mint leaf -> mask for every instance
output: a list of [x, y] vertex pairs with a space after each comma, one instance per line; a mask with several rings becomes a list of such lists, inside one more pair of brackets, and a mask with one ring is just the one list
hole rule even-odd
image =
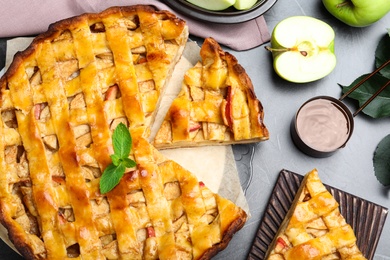
[[131, 147], [132, 145], [132, 139], [129, 131], [127, 127], [122, 123], [120, 123], [116, 128], [114, 131], [112, 139], [113, 139], [113, 141], [114, 153], [121, 158], [125, 158], [129, 156]]
[[125, 172], [127, 168], [132, 168], [136, 166], [136, 162], [129, 158], [128, 158], [131, 150], [132, 144], [132, 140], [130, 132], [126, 126], [121, 122], [116, 128], [112, 136], [112, 140], [114, 152], [111, 156], [112, 163], [107, 166], [102, 175], [100, 181], [100, 192], [103, 194], [108, 192], [112, 190], [119, 183]]
[[120, 164], [121, 160], [121, 159], [117, 154], [113, 154], [109, 157], [111, 157], [112, 163], [116, 166], [118, 166]]
[[105, 170], [100, 180], [100, 191], [102, 194], [106, 193], [110, 191], [117, 185], [124, 174], [126, 168], [122, 163], [117, 166], [110, 164]]
[[123, 165], [127, 168], [132, 168], [136, 166], [136, 163], [132, 160], [129, 158], [123, 158], [121, 161]]
[[381, 184], [385, 186], [390, 186], [390, 135], [387, 135], [386, 137], [381, 140], [376, 149], [374, 153], [373, 163], [376, 177]]

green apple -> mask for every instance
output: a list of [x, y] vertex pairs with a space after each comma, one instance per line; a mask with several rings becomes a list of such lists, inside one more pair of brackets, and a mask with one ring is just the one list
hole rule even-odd
[[390, 0], [322, 0], [323, 3], [327, 10], [334, 16], [343, 22], [351, 26], [358, 27], [362, 27], [367, 26], [379, 20], [384, 16], [390, 11]]
[[257, 1], [258, 0], [236, 0], [236, 1], [234, 5], [235, 8], [239, 10], [246, 10], [251, 8]]
[[235, 4], [236, 0], [186, 0], [189, 2], [195, 5], [208, 10], [217, 11], [224, 10], [231, 6]]
[[336, 57], [334, 53], [334, 41], [335, 35], [334, 31], [329, 25], [322, 21], [312, 17], [306, 16], [293, 16], [283, 20], [276, 25], [272, 33], [271, 42], [271, 47], [265, 47], [272, 52], [274, 70], [278, 75], [286, 80], [297, 83], [302, 83], [314, 81], [322, 78], [332, 72], [336, 65]]

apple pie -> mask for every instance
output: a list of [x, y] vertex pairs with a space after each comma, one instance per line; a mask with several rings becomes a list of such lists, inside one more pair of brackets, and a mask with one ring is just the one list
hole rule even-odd
[[[185, 22], [168, 11], [156, 11], [153, 7], [139, 5], [126, 7], [114, 7], [97, 14], [86, 14], [57, 22], [50, 26], [47, 32], [37, 36], [26, 50], [18, 53], [7, 71], [0, 80], [1, 95], [0, 152], [0, 221], [7, 228], [10, 239], [24, 258], [32, 259], [208, 259], [226, 246], [233, 234], [243, 226], [246, 220], [246, 213], [233, 203], [213, 193], [193, 175], [174, 162], [165, 158], [146, 140], [155, 116], [159, 101], [187, 42], [188, 30]], [[132, 159], [137, 163], [134, 168], [128, 169], [118, 185], [108, 193], [102, 195], [99, 189], [99, 181], [105, 168], [110, 164], [113, 151], [112, 133], [118, 124], [125, 124], [133, 135]]]
[[268, 249], [267, 254], [265, 259], [273, 260], [320, 259], [324, 260], [333, 259], [366, 259], [362, 254], [356, 244], [356, 237], [353, 230], [341, 214], [339, 210], [339, 204], [329, 192], [319, 178], [317, 170], [315, 169], [306, 174], [296, 195], [292, 205]]
[[154, 145], [161, 149], [166, 148], [199, 146], [206, 145], [220, 145], [257, 142], [266, 140], [270, 137], [263, 120], [264, 114], [262, 104], [256, 97], [251, 80], [236, 58], [228, 52], [224, 52], [218, 43], [213, 38], [207, 38], [202, 45], [200, 52], [201, 60], [192, 68], [187, 71], [184, 77], [181, 91], [173, 101], [154, 139]]

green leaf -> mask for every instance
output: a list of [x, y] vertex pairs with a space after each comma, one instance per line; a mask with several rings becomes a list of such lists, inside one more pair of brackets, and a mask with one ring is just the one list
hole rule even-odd
[[[360, 107], [378, 90], [390, 80], [390, 64], [379, 71], [379, 72], [374, 75], [350, 94], [347, 96], [358, 101]], [[380, 93], [367, 107], [362, 110], [362, 112], [373, 118], [380, 118], [390, 116], [390, 87], [388, 87]], [[390, 59], [390, 31], [388, 28], [388, 33], [383, 36], [380, 40], [377, 46], [375, 53], [375, 63], [376, 69], [382, 65]], [[369, 74], [365, 74], [357, 78], [351, 85], [347, 86], [339, 85], [343, 88], [342, 92], [345, 93], [354, 86], [362, 80]]]
[[123, 158], [122, 161], [123, 165], [127, 168], [132, 168], [136, 166], [136, 165], [135, 161], [134, 161], [129, 158]]
[[132, 139], [129, 131], [127, 127], [122, 123], [120, 123], [115, 129], [113, 135], [112, 140], [113, 138], [113, 145], [115, 154], [121, 158], [126, 158], [129, 156], [131, 147], [132, 145]]
[[108, 192], [112, 190], [119, 183], [125, 172], [126, 168], [131, 168], [136, 166], [135, 162], [129, 158], [128, 159], [132, 145], [132, 140], [130, 132], [126, 126], [121, 122], [115, 129], [112, 137], [114, 152], [111, 156], [112, 163], [105, 169], [101, 177], [99, 185], [100, 185], [100, 192], [103, 194]]
[[[359, 106], [363, 105], [375, 92], [389, 80], [380, 74], [376, 74], [351, 93], [348, 97], [356, 100], [359, 102]], [[390, 116], [390, 87], [388, 87], [380, 93], [367, 107], [362, 110], [362, 112], [374, 118], [378, 118]], [[351, 85], [347, 86], [339, 85], [343, 88], [341, 92], [345, 93], [368, 75], [369, 74], [365, 74], [356, 79]]]
[[387, 135], [386, 137], [381, 140], [376, 149], [374, 155], [373, 162], [374, 166], [375, 174], [378, 180], [382, 185], [386, 186], [390, 186], [390, 135]]
[[[390, 59], [390, 47], [389, 49], [390, 43], [390, 36], [389, 34], [385, 34], [380, 40], [375, 52], [375, 62], [376, 68], [380, 67], [383, 64]], [[379, 71], [380, 74], [389, 79], [390, 79], [390, 64]]]
[[118, 155], [114, 154], [113, 154], [109, 157], [111, 157], [112, 163], [116, 166], [118, 166], [120, 163], [121, 159]]
[[124, 174], [126, 168], [122, 163], [117, 166], [111, 164], [106, 168], [101, 177], [100, 182], [100, 191], [102, 194], [106, 193], [110, 191], [117, 185]]

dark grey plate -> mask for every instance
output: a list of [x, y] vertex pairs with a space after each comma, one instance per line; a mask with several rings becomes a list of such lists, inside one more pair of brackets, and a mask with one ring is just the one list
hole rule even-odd
[[[330, 186], [324, 185], [335, 198], [338, 201], [341, 213], [354, 230], [357, 238], [357, 244], [364, 256], [368, 259], [373, 259], [374, 254], [388, 213], [388, 209]], [[257, 232], [250, 252], [248, 256], [250, 260], [264, 259], [266, 252], [287, 212], [291, 205], [295, 195], [303, 178], [301, 175], [283, 169], [280, 173], [268, 204]]]
[[251, 8], [247, 10], [237, 10], [232, 7], [222, 11], [212, 11], [201, 8], [190, 3], [185, 0], [163, 0], [165, 3], [178, 12], [199, 20], [211, 22], [218, 23], [230, 24], [239, 23], [251, 20], [260, 16], [270, 9], [276, 2], [278, 0], [260, 0]]

